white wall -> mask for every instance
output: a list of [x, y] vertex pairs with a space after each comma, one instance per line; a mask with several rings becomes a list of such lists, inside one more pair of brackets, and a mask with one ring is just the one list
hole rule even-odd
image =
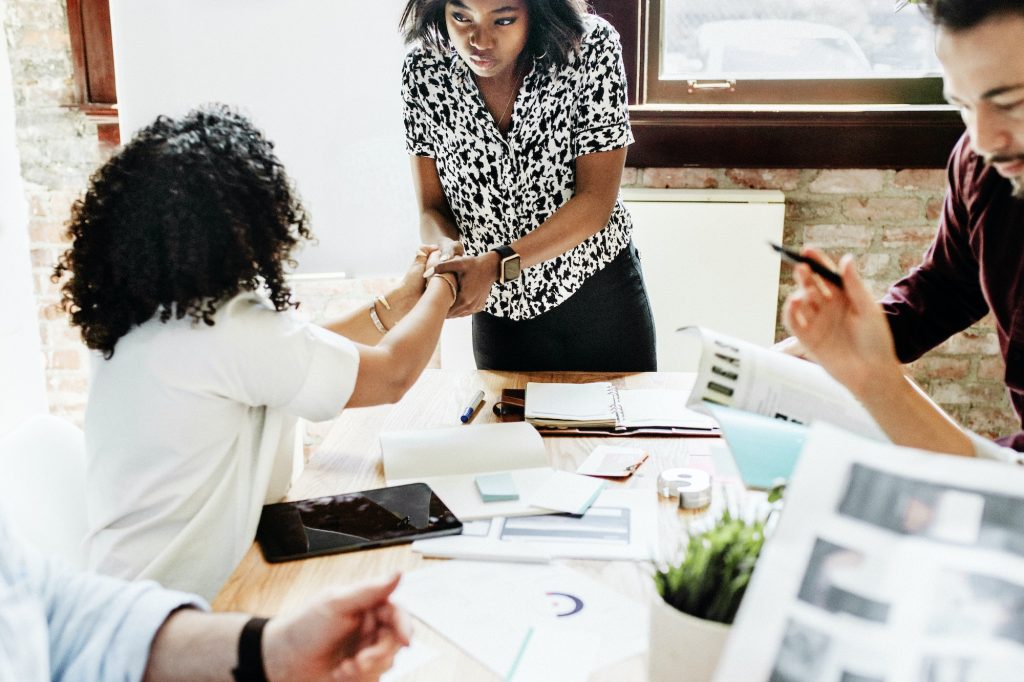
[[44, 360], [41, 349], [38, 319], [32, 284], [29, 247], [27, 206], [20, 173], [20, 161], [16, 143], [14, 102], [10, 67], [3, 28], [4, 2], [0, 0], [0, 295], [2, 302], [0, 318], [0, 436], [31, 414], [47, 411], [45, 389]]
[[274, 142], [313, 217], [313, 228], [321, 243], [299, 254], [300, 271], [365, 275], [402, 272], [419, 241], [408, 157], [404, 153], [399, 74], [405, 50], [396, 28], [404, 0], [144, 0], [111, 0], [111, 14], [122, 140], [161, 113], [179, 115], [201, 102], [221, 101], [241, 107]]

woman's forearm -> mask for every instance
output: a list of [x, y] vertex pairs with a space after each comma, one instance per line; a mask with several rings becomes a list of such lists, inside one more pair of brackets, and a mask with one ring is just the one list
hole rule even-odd
[[618, 198], [622, 171], [625, 163], [626, 149], [613, 150], [585, 155], [576, 159], [576, 184], [574, 196], [556, 211], [542, 224], [514, 243], [513, 247], [520, 256], [522, 267], [529, 267], [550, 259], [570, 250], [601, 230], [607, 225]]
[[360, 367], [354, 391], [348, 403], [352, 407], [374, 405], [395, 402], [401, 398], [423, 371], [436, 349], [443, 323], [454, 300], [452, 288], [444, 278], [437, 276], [428, 278], [426, 289], [420, 299], [408, 314], [385, 335], [375, 347], [360, 347]]
[[367, 305], [361, 306], [342, 315], [324, 326], [328, 330], [341, 335], [357, 343], [372, 346], [377, 345], [385, 337], [377, 327], [370, 312], [371, 306], [382, 326], [386, 329], [393, 329], [412, 310], [419, 298], [411, 292], [403, 291], [400, 287], [393, 289], [384, 295], [377, 297]]
[[429, 157], [413, 156], [411, 160], [411, 171], [420, 214], [420, 231], [422, 243], [441, 245], [446, 241], [459, 241], [459, 232], [447, 198], [439, 176], [435, 160]]
[[[377, 309], [377, 300], [366, 306], [361, 306], [344, 314], [324, 326], [327, 329], [360, 344], [372, 346], [380, 342], [383, 337], [370, 316], [369, 305], [373, 305]], [[383, 320], [377, 310], [378, 318]]]
[[522, 267], [529, 267], [545, 261], [567, 252], [598, 232], [606, 226], [617, 198], [617, 194], [609, 198], [595, 193], [581, 193], [574, 196], [554, 213], [542, 224], [511, 245], [519, 255]]
[[422, 211], [420, 219], [420, 231], [421, 239], [424, 244], [439, 244], [446, 240], [459, 241], [459, 234], [454, 222], [451, 217], [445, 215], [437, 209], [430, 208]]

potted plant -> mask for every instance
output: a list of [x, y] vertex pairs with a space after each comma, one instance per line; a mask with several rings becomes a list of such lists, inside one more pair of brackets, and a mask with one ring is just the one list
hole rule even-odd
[[[683, 679], [694, 682], [711, 679], [731, 624], [739, 607], [765, 539], [766, 528], [773, 525], [772, 515], [779, 505], [774, 505], [767, 518], [747, 522], [725, 513], [707, 530], [689, 537], [682, 560], [677, 564], [656, 571], [654, 578], [660, 599], [655, 599], [651, 611], [650, 650], [650, 679], [654, 681]], [[776, 487], [768, 497], [774, 503], [781, 498], [781, 487]]]

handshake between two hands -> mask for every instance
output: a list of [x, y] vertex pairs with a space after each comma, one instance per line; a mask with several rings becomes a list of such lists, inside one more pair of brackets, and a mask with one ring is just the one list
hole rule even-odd
[[463, 317], [483, 310], [490, 293], [492, 284], [496, 281], [498, 264], [494, 254], [488, 253], [477, 256], [466, 256], [461, 243], [453, 240], [445, 240], [441, 245], [421, 245], [413, 265], [406, 277], [419, 275], [419, 291], [422, 293], [428, 280], [433, 277], [443, 278], [451, 288], [454, 300], [448, 314], [449, 318]]

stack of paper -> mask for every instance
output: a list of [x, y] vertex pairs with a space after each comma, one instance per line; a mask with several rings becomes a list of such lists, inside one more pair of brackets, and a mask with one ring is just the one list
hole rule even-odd
[[[418, 482], [426, 483], [460, 520], [532, 514], [545, 514], [555, 511], [583, 514], [604, 487], [603, 481], [550, 468], [541, 437], [531, 425], [519, 422], [399, 432], [382, 433], [380, 437], [386, 479], [389, 486]], [[495, 496], [482, 493], [478, 480], [483, 474], [504, 474], [511, 478], [511, 484], [504, 488], [515, 493]]]

